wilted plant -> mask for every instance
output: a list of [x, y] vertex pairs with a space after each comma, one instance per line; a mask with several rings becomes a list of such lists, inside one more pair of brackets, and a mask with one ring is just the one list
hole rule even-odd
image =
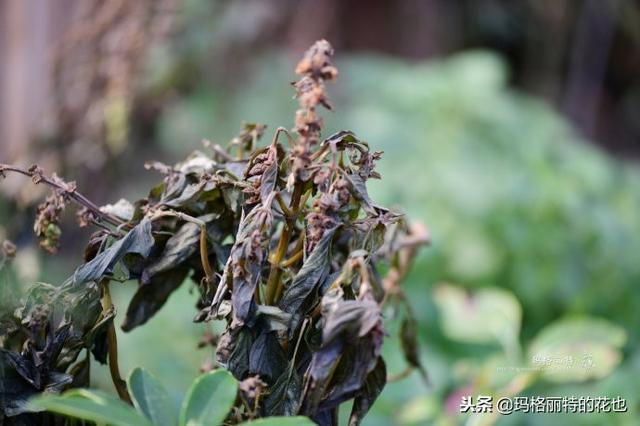
[[[305, 415], [322, 425], [337, 424], [338, 405], [353, 398], [350, 424], [358, 424], [388, 381], [380, 351], [384, 335], [382, 305], [395, 301], [406, 311], [401, 336], [407, 362], [422, 371], [417, 353], [415, 323], [399, 285], [408, 270], [416, 249], [427, 240], [422, 228], [408, 225], [403, 216], [375, 204], [367, 194], [366, 181], [380, 176], [374, 166], [381, 156], [349, 131], [342, 131], [322, 140], [319, 108], [330, 108], [324, 84], [338, 75], [331, 61], [333, 50], [325, 40], [313, 44], [295, 70], [301, 77], [294, 85], [300, 107], [295, 116], [294, 135], [279, 127], [268, 147], [256, 148], [266, 126], [248, 123], [226, 149], [209, 143], [210, 155], [197, 151], [175, 167], [155, 162], [145, 166], [164, 175], [163, 181], [151, 190], [148, 197], [132, 204], [124, 200], [99, 208], [79, 193], [74, 184], [44, 174], [36, 165], [28, 170], [2, 165], [0, 172], [19, 172], [53, 187], [53, 193], [38, 209], [35, 229], [45, 249], [54, 251], [60, 235], [57, 219], [70, 200], [80, 205], [79, 223], [99, 225], [85, 249], [85, 262], [60, 286], [35, 284], [15, 314], [7, 310], [2, 317], [2, 409], [9, 422], [32, 409], [27, 398], [44, 391], [58, 392], [66, 388], [88, 386], [89, 350], [99, 362], [108, 362], [120, 399], [131, 401], [118, 369], [114, 311], [109, 292], [109, 283], [136, 279], [140, 284], [127, 310], [122, 327], [126, 332], [144, 323], [162, 307], [171, 293], [189, 277], [198, 284], [200, 294], [195, 321], [223, 320], [227, 326], [222, 336], [208, 336], [205, 343], [215, 346], [215, 360], [206, 369], [224, 367], [239, 381], [239, 398], [225, 422], [232, 423], [264, 416]], [[81, 349], [87, 349], [87, 355], [78, 362]]]

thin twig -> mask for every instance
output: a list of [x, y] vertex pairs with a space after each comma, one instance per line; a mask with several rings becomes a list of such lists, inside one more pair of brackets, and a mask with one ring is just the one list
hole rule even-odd
[[63, 192], [79, 205], [88, 209], [97, 217], [109, 223], [114, 226], [119, 226], [126, 223], [122, 220], [108, 213], [101, 211], [100, 208], [74, 188], [70, 188], [65, 182], [61, 183], [43, 174], [39, 168], [33, 166], [27, 170], [16, 166], [4, 164], [0, 164], [0, 177], [7, 171], [13, 172], [31, 177], [35, 184], [42, 182]]

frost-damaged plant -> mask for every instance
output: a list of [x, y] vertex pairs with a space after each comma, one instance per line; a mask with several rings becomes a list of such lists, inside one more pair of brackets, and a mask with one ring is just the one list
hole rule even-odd
[[[90, 351], [99, 362], [108, 362], [119, 397], [129, 402], [129, 395], [118, 370], [114, 315], [108, 285], [134, 278], [140, 284], [127, 309], [122, 327], [126, 332], [144, 323], [162, 307], [171, 293], [188, 277], [198, 284], [200, 297], [195, 321], [223, 320], [227, 326], [222, 336], [207, 336], [204, 344], [215, 346], [215, 360], [206, 369], [225, 367], [239, 382], [239, 399], [226, 420], [229, 424], [264, 416], [304, 414], [323, 426], [336, 424], [339, 404], [354, 399], [350, 423], [358, 425], [388, 380], [385, 365], [380, 355], [384, 332], [381, 309], [384, 303], [397, 303], [405, 313], [400, 335], [407, 363], [423, 372], [417, 353], [415, 322], [399, 285], [407, 271], [417, 248], [427, 240], [422, 228], [408, 225], [403, 216], [375, 204], [367, 194], [366, 181], [380, 177], [374, 166], [381, 156], [348, 130], [321, 138], [322, 121], [317, 110], [330, 107], [323, 84], [337, 77], [337, 70], [331, 63], [333, 51], [328, 41], [315, 42], [295, 68], [301, 77], [294, 85], [300, 107], [295, 116], [294, 135], [279, 127], [268, 147], [255, 148], [266, 127], [251, 123], [225, 148], [207, 143], [210, 154], [197, 151], [175, 167], [155, 162], [145, 166], [164, 175], [163, 181], [151, 190], [148, 197], [132, 204], [124, 200], [99, 208], [79, 193], [74, 184], [46, 175], [36, 165], [28, 170], [2, 165], [0, 172], [19, 172], [54, 187], [52, 193], [38, 209], [35, 230], [47, 250], [54, 251], [61, 233], [57, 223], [61, 212], [70, 201], [80, 204], [79, 223], [99, 225], [85, 249], [85, 262], [61, 285], [35, 284], [17, 311], [4, 310], [1, 335], [2, 409], [8, 421], [30, 410], [27, 398], [44, 391], [58, 392], [66, 388], [88, 386]], [[78, 361], [84, 348], [87, 354]]]

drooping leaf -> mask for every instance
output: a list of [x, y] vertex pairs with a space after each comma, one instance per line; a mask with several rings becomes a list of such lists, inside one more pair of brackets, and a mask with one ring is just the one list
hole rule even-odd
[[263, 332], [254, 340], [249, 356], [249, 369], [251, 374], [256, 374], [266, 381], [269, 382], [275, 381], [283, 372], [287, 364], [286, 356], [280, 344], [277, 339], [275, 332]]
[[401, 326], [400, 335], [401, 345], [405, 359], [409, 365], [419, 370], [425, 381], [427, 381], [427, 376], [426, 371], [420, 360], [419, 356], [417, 334], [417, 324], [415, 320], [407, 317], [403, 321]]
[[183, 161], [175, 166], [176, 170], [183, 174], [200, 174], [204, 172], [209, 173], [213, 172], [217, 165], [210, 157], [201, 151], [196, 150], [192, 153]]
[[293, 314], [299, 313], [302, 308], [309, 297], [317, 288], [322, 282], [324, 278], [330, 271], [330, 247], [333, 236], [337, 229], [336, 227], [326, 230], [318, 244], [305, 261], [302, 267], [298, 272], [289, 286], [286, 290], [279, 305], [282, 310], [288, 313]]
[[[3, 349], [0, 353], [0, 377], [3, 377], [0, 381], [0, 408], [6, 416], [14, 416], [31, 411], [28, 400], [42, 390], [37, 388], [33, 385], [33, 376], [37, 373], [27, 364], [28, 360], [24, 359], [17, 354]], [[67, 375], [64, 381], [57, 380], [62, 386], [71, 382], [71, 377]]]
[[128, 390], [135, 407], [147, 417], [151, 421], [154, 426], [176, 426], [178, 419], [177, 413], [174, 408], [173, 403], [166, 390], [156, 378], [145, 370], [140, 368], [135, 368], [128, 377], [127, 382]]
[[271, 391], [264, 401], [262, 409], [263, 415], [277, 415], [292, 416], [297, 413], [300, 403], [302, 391], [302, 379], [295, 369], [291, 370], [289, 366], [271, 387]]
[[156, 275], [152, 277], [148, 283], [144, 284], [141, 283], [128, 306], [126, 316], [121, 328], [125, 331], [130, 331], [136, 327], [145, 323], [165, 304], [168, 298], [184, 281], [188, 273], [188, 269], [184, 267], [178, 267]]
[[243, 259], [244, 263], [241, 272], [239, 267], [235, 267], [234, 275], [232, 297], [232, 301], [234, 317], [238, 323], [242, 324], [253, 316], [256, 306], [254, 295], [259, 281], [262, 267], [263, 254], [261, 249], [256, 247], [254, 251], [248, 256]]
[[69, 370], [69, 374], [73, 379], [69, 387], [72, 388], [89, 387], [90, 383], [90, 357], [88, 354], [85, 359], [81, 360], [72, 366]]
[[374, 300], [347, 300], [345, 301], [339, 301], [332, 310], [328, 313], [323, 329], [323, 344], [334, 340], [341, 334], [346, 333], [353, 336], [362, 337], [368, 333], [375, 327], [380, 324], [381, 318], [380, 306]]
[[199, 182], [195, 183], [187, 184], [181, 193], [176, 197], [169, 200], [163, 202], [162, 204], [171, 207], [180, 207], [189, 203], [199, 197], [205, 187], [206, 182]]
[[89, 346], [96, 360], [103, 364], [107, 363], [108, 345], [107, 341], [108, 337], [107, 334], [108, 328], [115, 316], [115, 309], [113, 308], [105, 311], [102, 311], [100, 319], [95, 324], [90, 331], [85, 334], [84, 339], [85, 346]]
[[[233, 247], [221, 278], [218, 294], [224, 289], [232, 286], [232, 294], [231, 301], [233, 308], [233, 321], [237, 326], [252, 322], [256, 307], [255, 294], [257, 285], [260, 280], [264, 260], [266, 240], [261, 224], [265, 222], [259, 218], [263, 209], [255, 208], [248, 215], [244, 216], [244, 212], [239, 224], [238, 230]], [[220, 303], [221, 299], [213, 298], [212, 312], [217, 312], [217, 306], [213, 306]]]
[[343, 402], [362, 394], [362, 390], [369, 373], [375, 369], [377, 361], [380, 359], [379, 352], [382, 341], [380, 334], [375, 333], [344, 346], [342, 356], [337, 360], [337, 364], [331, 377], [331, 385], [318, 407], [321, 410], [337, 408]]
[[270, 195], [276, 188], [278, 177], [279, 164], [282, 152], [281, 146], [275, 143], [268, 147], [268, 156], [270, 163], [261, 175], [260, 184], [260, 199], [262, 203], [266, 203], [266, 201]]
[[72, 417], [95, 422], [99, 424], [107, 424], [117, 426], [151, 426], [151, 423], [143, 416], [137, 412], [130, 406], [110, 395], [97, 390], [75, 389], [67, 392], [59, 396], [41, 396], [30, 401], [30, 405], [35, 409], [44, 410]]
[[382, 391], [386, 383], [387, 377], [386, 367], [382, 358], [378, 358], [377, 366], [367, 375], [362, 391], [354, 400], [354, 401], [349, 421], [349, 426], [355, 426], [359, 425], [375, 401]]
[[365, 180], [359, 175], [354, 173], [354, 174], [349, 175], [348, 179], [349, 178], [352, 195], [359, 201], [363, 203], [363, 209], [368, 213], [376, 217], [377, 212], [374, 206], [373, 202], [369, 196], [367, 189]]
[[182, 405], [179, 422], [181, 426], [202, 426], [217, 425], [221, 424], [228, 414], [236, 397], [237, 391], [237, 382], [230, 373], [224, 370], [215, 370], [215, 371], [202, 375], [195, 380], [189, 389]]
[[32, 347], [27, 347], [20, 353], [0, 348], [0, 385], [0, 407], [9, 417], [31, 411], [27, 402], [33, 396], [43, 391], [55, 393], [60, 392], [73, 381], [73, 377], [62, 371], [56, 371], [56, 364], [61, 351], [70, 334], [70, 324], [66, 323], [54, 332], [45, 333], [46, 344], [42, 351]]
[[146, 266], [142, 274], [141, 283], [148, 283], [153, 276], [159, 273], [164, 272], [182, 263], [198, 249], [198, 245], [200, 233], [200, 228], [196, 223], [190, 222], [186, 222], [168, 239], [162, 252], [152, 263]]
[[322, 145], [333, 146], [336, 151], [340, 151], [344, 150], [347, 145], [358, 142], [353, 131], [343, 130], [335, 133], [324, 140], [323, 139]]
[[283, 331], [287, 329], [291, 319], [291, 315], [283, 311], [279, 308], [275, 306], [263, 305], [258, 305], [256, 312], [256, 316], [257, 320], [261, 321], [264, 327], [271, 331]]
[[90, 281], [98, 281], [106, 274], [112, 272], [114, 267], [126, 254], [133, 253], [146, 257], [149, 253], [154, 244], [154, 239], [151, 233], [151, 222], [147, 219], [143, 219], [140, 223], [127, 233], [124, 237], [117, 241], [107, 249], [99, 254], [90, 261], [77, 269], [72, 277], [68, 280], [68, 284], [74, 286]]
[[335, 407], [330, 409], [319, 410], [314, 414], [310, 416], [313, 422], [314, 422], [319, 426], [338, 426], [338, 409], [339, 408]]
[[304, 398], [301, 406], [300, 413], [312, 415], [316, 413], [329, 381], [332, 373], [340, 358], [344, 345], [341, 339], [338, 339], [321, 348], [313, 354], [312, 360], [307, 371], [304, 389]]
[[186, 175], [182, 173], [171, 172], [165, 179], [164, 184], [158, 188], [163, 190], [160, 196], [159, 204], [165, 204], [169, 202], [173, 199], [180, 196], [188, 183]]
[[239, 380], [245, 376], [250, 369], [250, 354], [253, 341], [253, 335], [250, 329], [245, 327], [241, 327], [237, 334], [233, 333], [237, 337], [233, 344], [233, 348], [226, 364], [227, 369]]
[[[322, 346], [313, 355], [306, 375], [305, 396], [302, 413], [311, 414], [318, 410], [330, 410], [336, 408], [342, 402], [355, 396], [364, 385], [365, 378], [374, 369], [379, 358], [383, 335], [382, 322], [380, 308], [370, 295], [361, 300], [342, 300], [342, 291], [337, 289], [326, 294], [322, 300], [323, 329]], [[331, 385], [328, 390], [329, 380]]]

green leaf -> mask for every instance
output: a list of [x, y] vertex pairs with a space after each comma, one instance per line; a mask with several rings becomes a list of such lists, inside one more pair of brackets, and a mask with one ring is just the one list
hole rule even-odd
[[175, 426], [177, 423], [177, 414], [172, 402], [166, 390], [158, 380], [148, 372], [140, 368], [135, 368], [131, 373], [127, 381], [127, 386], [131, 397], [136, 408], [140, 411], [156, 426]]
[[291, 417], [287, 416], [275, 416], [273, 417], [263, 418], [252, 421], [249, 421], [241, 423], [240, 426], [252, 425], [259, 426], [316, 426], [316, 423], [306, 417], [302, 416], [295, 416]]
[[544, 378], [550, 381], [559, 383], [570, 382], [576, 382], [602, 378], [610, 374], [620, 362], [622, 357], [621, 350], [627, 339], [624, 329], [606, 320], [588, 317], [559, 320], [544, 328], [533, 340], [529, 350], [529, 359], [533, 367], [540, 369]]
[[40, 409], [68, 416], [91, 421], [101, 424], [107, 424], [115, 426], [151, 426], [151, 424], [145, 417], [138, 413], [130, 406], [116, 398], [104, 392], [93, 390], [79, 389], [75, 389], [58, 396], [41, 396], [31, 400], [30, 403], [34, 409]]
[[198, 377], [193, 383], [188, 391], [185, 399], [183, 403], [180, 415], [180, 426], [203, 426], [207, 425], [216, 426], [222, 424], [233, 405], [237, 392], [237, 382], [230, 373], [225, 370], [217, 370]]

